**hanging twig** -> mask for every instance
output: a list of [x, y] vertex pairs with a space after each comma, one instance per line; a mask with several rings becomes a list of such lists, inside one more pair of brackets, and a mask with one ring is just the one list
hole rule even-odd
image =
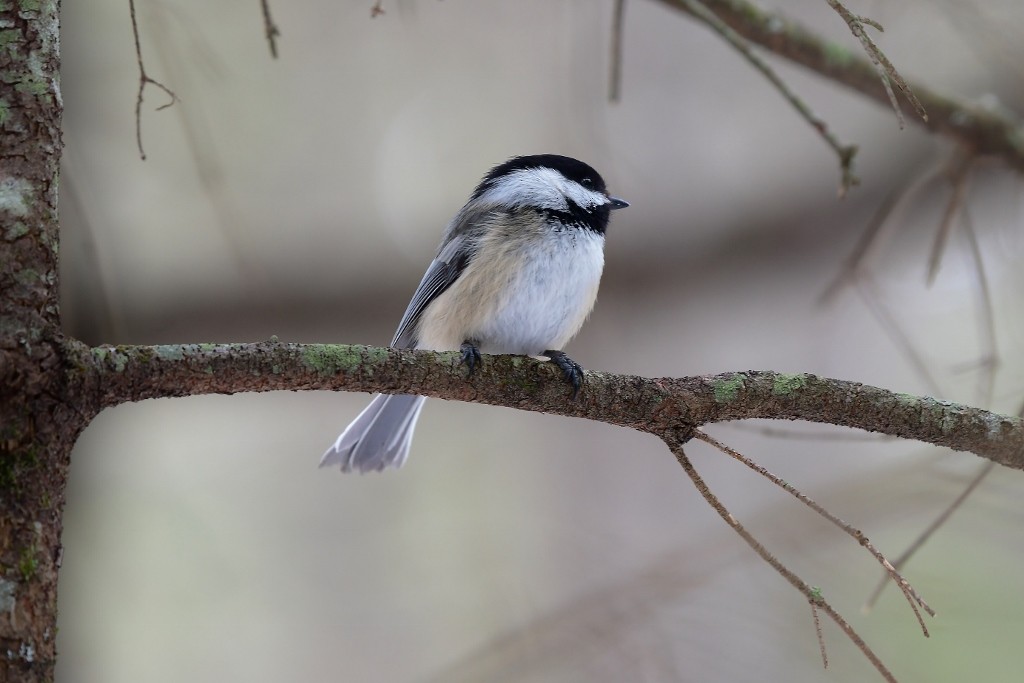
[[141, 111], [145, 86], [151, 84], [161, 89], [171, 98], [169, 102], [157, 108], [157, 112], [175, 104], [178, 100], [177, 95], [167, 87], [158, 81], [149, 77], [146, 73], [141, 51], [141, 46], [135, 8], [134, 0], [129, 0], [130, 15], [140, 77], [135, 112], [137, 140], [137, 144], [141, 159], [146, 159], [142, 141], [141, 124]]
[[820, 588], [813, 586], [812, 589], [816, 595], [816, 599], [809, 600], [809, 604], [811, 608], [813, 621], [821, 655], [823, 664], [823, 668], [828, 669], [828, 660], [826, 647], [822, 631], [820, 619], [818, 611], [818, 601], [821, 597]]
[[273, 58], [276, 59], [278, 55], [276, 43], [276, 38], [281, 35], [279, 30], [271, 15], [269, 4], [269, 0], [261, 0], [261, 6], [264, 23], [265, 36], [268, 42], [269, 48]]
[[970, 170], [974, 158], [972, 154], [960, 152], [956, 155], [948, 171], [952, 191], [939, 225], [929, 258], [926, 282], [929, 287], [934, 283], [954, 220], [964, 207]]

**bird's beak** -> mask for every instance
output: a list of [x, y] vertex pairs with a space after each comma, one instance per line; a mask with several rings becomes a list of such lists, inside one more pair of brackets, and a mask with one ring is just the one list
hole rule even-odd
[[617, 198], [609, 196], [610, 210], [614, 210], [628, 207], [629, 203], [624, 200]]

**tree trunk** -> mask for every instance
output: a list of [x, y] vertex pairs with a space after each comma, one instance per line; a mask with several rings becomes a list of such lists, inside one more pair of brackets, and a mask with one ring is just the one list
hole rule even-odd
[[55, 661], [56, 596], [65, 487], [71, 447], [87, 421], [69, 396], [62, 367], [57, 280], [58, 223], [57, 218], [57, 182], [61, 145], [61, 99], [59, 84], [58, 2], [52, 1], [14, 3], [10, 0], [0, 4], [0, 228], [0, 538], [0, 681], [52, 681]]

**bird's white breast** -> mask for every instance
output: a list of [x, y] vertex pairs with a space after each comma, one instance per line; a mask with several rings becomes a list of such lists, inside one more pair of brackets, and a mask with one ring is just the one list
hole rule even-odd
[[439, 350], [455, 350], [467, 339], [478, 340], [482, 352], [538, 355], [546, 350], [561, 350], [579, 330], [594, 305], [603, 268], [604, 236], [591, 230], [575, 227], [561, 227], [541, 222], [534, 227], [522, 225], [488, 231], [479, 243], [476, 254], [455, 283], [426, 308], [418, 327], [418, 347]]

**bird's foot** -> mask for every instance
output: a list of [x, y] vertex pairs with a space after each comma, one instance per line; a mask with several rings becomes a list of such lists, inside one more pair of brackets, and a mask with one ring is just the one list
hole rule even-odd
[[576, 399], [583, 384], [583, 368], [577, 363], [567, 356], [564, 352], [556, 350], [547, 350], [541, 354], [548, 358], [554, 363], [563, 371], [565, 380], [573, 387], [572, 399]]

